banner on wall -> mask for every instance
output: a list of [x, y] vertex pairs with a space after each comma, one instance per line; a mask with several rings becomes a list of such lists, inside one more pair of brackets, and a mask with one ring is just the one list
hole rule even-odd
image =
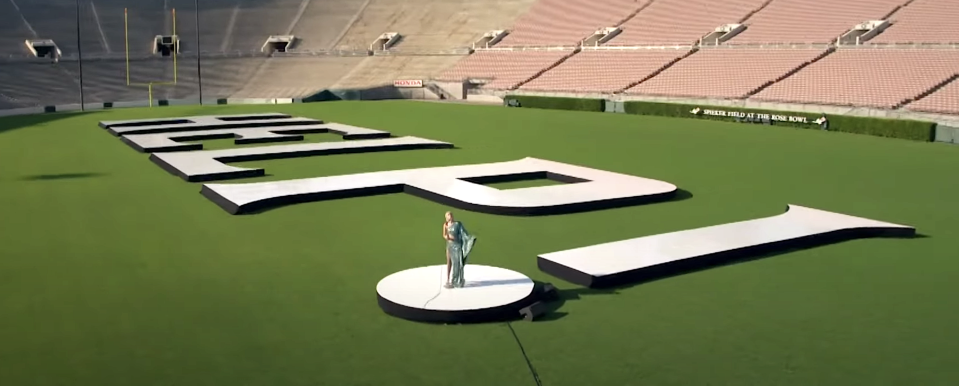
[[795, 116], [776, 114], [756, 113], [745, 111], [706, 109], [702, 109], [697, 107], [689, 112], [695, 115], [702, 115], [726, 117], [750, 120], [761, 120], [802, 123], [815, 123], [814, 121], [805, 116]]
[[418, 88], [423, 87], [423, 80], [394, 80], [393, 87], [402, 88]]
[[824, 130], [828, 129], [828, 121], [824, 115], [814, 119], [807, 116], [794, 115], [774, 114], [732, 110], [704, 109], [696, 107], [689, 112], [694, 115], [701, 116], [705, 115], [708, 116], [729, 117], [737, 121], [769, 123], [782, 122], [817, 125]]

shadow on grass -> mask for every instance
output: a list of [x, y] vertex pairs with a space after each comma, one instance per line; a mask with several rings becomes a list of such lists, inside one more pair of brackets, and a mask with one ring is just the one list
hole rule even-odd
[[[581, 288], [561, 289], [556, 289], [556, 298], [546, 303], [546, 308], [543, 314], [534, 320], [537, 322], [546, 322], [559, 320], [567, 316], [569, 313], [561, 311], [562, 307], [569, 301], [581, 300], [582, 297], [609, 295], [614, 295], [619, 292], [615, 289], [594, 289], [582, 287]], [[535, 285], [537, 289], [541, 289], [545, 282], [536, 281]]]
[[[547, 322], [561, 319], [569, 313], [560, 311], [567, 301], [579, 300], [584, 296], [616, 295], [622, 290], [661, 280], [720, 267], [750, 262], [776, 256], [788, 254], [793, 252], [811, 249], [853, 240], [855, 239], [837, 239], [822, 243], [788, 248], [736, 258], [716, 259], [706, 258], [704, 262], [677, 264], [668, 264], [650, 269], [644, 275], [635, 277], [630, 283], [602, 288], [590, 288], [584, 287], [568, 289], [557, 289], [557, 296], [548, 302], [545, 312], [535, 321]], [[906, 239], [921, 239], [930, 238], [931, 236], [918, 233], [910, 237], [900, 237]], [[536, 281], [537, 288], [541, 288], [545, 282]], [[693, 262], [697, 259], [689, 259]]]
[[46, 174], [26, 176], [21, 178], [21, 180], [26, 181], [49, 181], [56, 180], [75, 179], [86, 178], [101, 177], [106, 175], [102, 173], [62, 173], [60, 174]]
[[88, 112], [61, 112], [59, 113], [40, 113], [33, 115], [12, 116], [0, 118], [0, 134], [12, 131], [17, 129], [28, 128], [32, 126], [40, 125], [62, 119], [78, 117], [90, 113]]
[[666, 202], [675, 202], [687, 200], [693, 198], [693, 194], [690, 192], [686, 190], [682, 189], [677, 189], [675, 195], [671, 198], [665, 201]]

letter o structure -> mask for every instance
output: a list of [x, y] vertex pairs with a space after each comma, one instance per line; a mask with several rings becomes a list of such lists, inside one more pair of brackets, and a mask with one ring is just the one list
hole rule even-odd
[[435, 265], [409, 269], [388, 275], [376, 285], [378, 304], [385, 313], [400, 318], [419, 322], [434, 323], [477, 323], [503, 321], [519, 318], [519, 310], [536, 301], [534, 281], [522, 273], [502, 268], [482, 265], [467, 265], [464, 270], [465, 286], [461, 288], [443, 288], [446, 277], [446, 265]]

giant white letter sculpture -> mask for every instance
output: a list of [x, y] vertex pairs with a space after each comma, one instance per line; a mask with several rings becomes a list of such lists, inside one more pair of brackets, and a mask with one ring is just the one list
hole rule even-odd
[[[508, 215], [543, 215], [603, 209], [668, 199], [678, 191], [676, 186], [666, 182], [535, 158], [527, 158], [507, 162], [376, 172], [281, 181], [237, 184], [205, 184], [200, 192], [231, 214], [247, 213], [293, 203], [402, 192], [472, 211]], [[539, 255], [538, 268], [556, 277], [588, 287], [605, 287], [635, 282], [743, 256], [864, 237], [906, 237], [916, 235], [912, 227], [798, 206], [788, 205], [786, 213], [777, 216], [624, 240]], [[224, 164], [230, 162], [372, 151], [453, 147], [450, 143], [414, 137], [390, 138], [386, 132], [273, 113], [247, 115], [194, 117], [113, 122], [101, 122], [101, 126], [140, 151], [150, 152], [201, 149], [201, 145], [178, 142], [214, 138], [237, 138], [237, 143], [302, 140], [297, 134], [328, 131], [341, 134], [346, 139], [367, 139], [360, 141], [317, 143], [208, 151], [185, 151], [151, 154], [151, 161], [188, 181], [205, 181], [263, 175], [264, 170], [235, 167]], [[500, 268], [474, 265], [467, 273], [467, 286], [441, 296], [437, 289], [445, 266], [413, 268], [387, 276], [377, 286], [378, 302], [386, 313], [409, 319], [438, 322], [473, 322], [515, 317], [518, 310], [536, 300], [533, 282], [526, 275]], [[481, 184], [547, 177], [568, 184], [501, 191]]]
[[[668, 198], [677, 191], [676, 186], [665, 182], [568, 164], [526, 157], [518, 161], [430, 168], [388, 171], [282, 181], [240, 184], [205, 184], [200, 192], [233, 215], [292, 203], [368, 195], [403, 192], [456, 207], [478, 212], [512, 215], [542, 215], [601, 209], [635, 204]], [[534, 177], [544, 177], [568, 183], [561, 185], [504, 190], [497, 189], [479, 184], [486, 182], [528, 179]]]
[[630, 239], [540, 255], [537, 262], [542, 271], [570, 282], [590, 287], [606, 287], [630, 283], [748, 255], [784, 250], [790, 247], [806, 247], [857, 238], [874, 237], [907, 237], [915, 235], [915, 228], [794, 205], [788, 205], [786, 213], [771, 217]]

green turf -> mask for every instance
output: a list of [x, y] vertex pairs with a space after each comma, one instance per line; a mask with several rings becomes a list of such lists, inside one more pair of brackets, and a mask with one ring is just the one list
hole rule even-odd
[[[0, 124], [0, 385], [142, 386], [179, 385], [534, 385], [534, 379], [507, 324], [433, 326], [388, 317], [376, 306], [374, 288], [379, 279], [398, 270], [443, 262], [443, 245], [438, 233], [445, 206], [403, 194], [301, 204], [246, 216], [231, 216], [199, 194], [200, 187], [166, 173], [96, 125], [97, 121], [163, 116], [276, 111], [452, 142], [460, 149], [389, 152], [253, 162], [269, 174], [246, 182], [511, 160], [529, 156], [669, 181], [692, 194], [685, 200], [605, 211], [532, 218], [456, 212], [482, 240], [470, 261], [518, 270], [536, 279], [557, 283], [567, 300], [547, 321], [511, 324], [544, 386], [616, 385], [953, 385], [959, 383], [959, 313], [954, 299], [959, 292], [958, 147], [819, 131], [668, 118], [409, 102], [338, 102], [279, 106], [173, 107], [5, 118]], [[924, 238], [858, 240], [700, 271], [609, 291], [582, 290], [536, 269], [536, 254], [634, 237], [779, 214], [789, 203], [916, 226]], [[229, 141], [207, 141], [213, 147], [231, 146]]]
[[490, 183], [482, 184], [485, 186], [493, 187], [497, 189], [504, 190], [525, 188], [534, 187], [538, 187], [560, 185], [564, 184], [564, 183], [542, 178], [544, 179], [533, 179], [517, 181]]

